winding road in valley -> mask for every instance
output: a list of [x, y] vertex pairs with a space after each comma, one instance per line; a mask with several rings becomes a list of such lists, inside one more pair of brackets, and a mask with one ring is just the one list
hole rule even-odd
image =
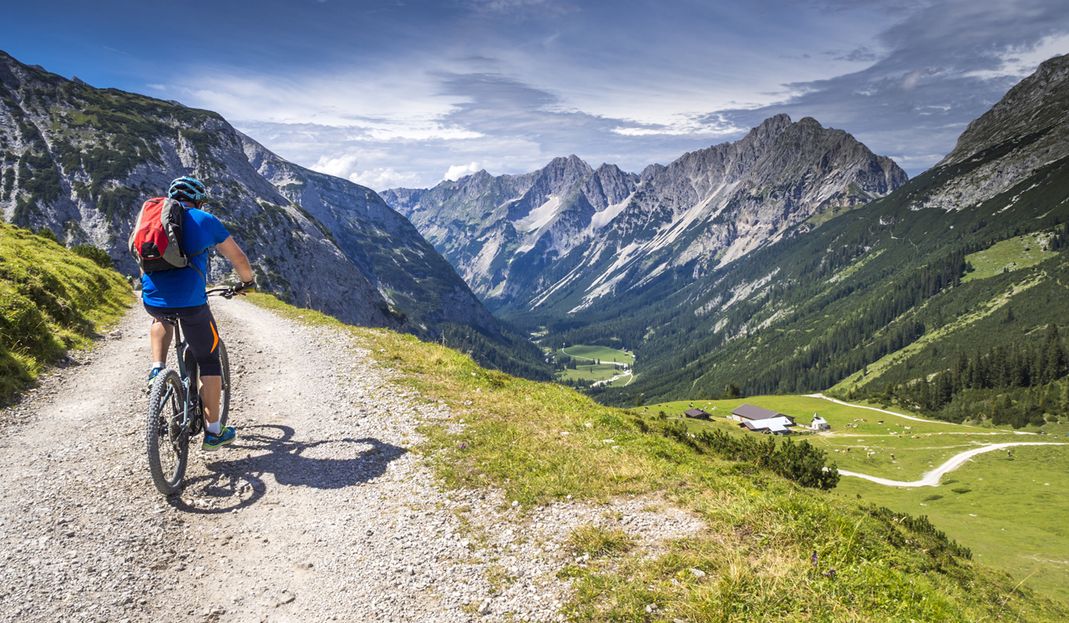
[[955, 455], [938, 467], [924, 474], [921, 479], [913, 481], [899, 481], [841, 469], [838, 470], [841, 475], [860, 478], [883, 485], [895, 487], [910, 488], [929, 486], [938, 486], [943, 476], [948, 473], [955, 470], [972, 458], [981, 454], [1015, 446], [1047, 446], [1054, 445], [1063, 446], [1069, 444], [1060, 442], [1006, 442], [987, 445], [962, 452]]

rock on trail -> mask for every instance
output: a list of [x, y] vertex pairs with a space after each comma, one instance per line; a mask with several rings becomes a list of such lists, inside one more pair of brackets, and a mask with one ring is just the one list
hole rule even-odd
[[[0, 414], [0, 620], [37, 621], [350, 621], [556, 621], [569, 586], [555, 574], [569, 559], [564, 543], [572, 527], [622, 515], [624, 528], [651, 545], [700, 529], [697, 519], [676, 510], [649, 511], [647, 500], [614, 501], [615, 514], [597, 506], [571, 503], [547, 506], [525, 516], [491, 491], [442, 491], [412, 448], [419, 419], [449, 417], [445, 405], [431, 403], [390, 381], [391, 372], [376, 365], [344, 330], [302, 325], [240, 300], [212, 303], [230, 356], [235, 388], [230, 415], [240, 434], [234, 445], [211, 454], [192, 446], [185, 490], [171, 501], [158, 494], [148, 476], [143, 444], [144, 378], [148, 362], [147, 317], [137, 308], [80, 363], [53, 372], [18, 404]], [[490, 582], [504, 568], [510, 580]], [[472, 520], [477, 531], [491, 538], [473, 538]]]

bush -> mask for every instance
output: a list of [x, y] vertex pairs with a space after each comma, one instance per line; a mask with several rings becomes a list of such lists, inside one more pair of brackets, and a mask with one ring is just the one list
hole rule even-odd
[[70, 248], [75, 253], [92, 261], [101, 267], [111, 269], [115, 267], [109, 254], [104, 250], [96, 246], [85, 244], [79, 244]]
[[775, 438], [770, 436], [759, 439], [752, 436], [733, 435], [719, 430], [708, 430], [692, 435], [683, 422], [675, 421], [664, 426], [662, 433], [679, 441], [700, 452], [710, 450], [727, 459], [752, 463], [804, 486], [823, 489], [832, 489], [837, 485], [840, 476], [834, 464], [828, 465], [826, 453], [806, 441], [795, 443], [789, 438], [777, 443]]
[[44, 227], [34, 231], [34, 234], [41, 237], [46, 238], [54, 242], [59, 242], [57, 237], [51, 229]]

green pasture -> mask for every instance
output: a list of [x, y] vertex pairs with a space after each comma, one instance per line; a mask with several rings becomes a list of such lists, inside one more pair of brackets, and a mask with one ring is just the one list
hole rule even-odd
[[614, 365], [608, 364], [592, 364], [590, 365], [580, 365], [573, 369], [566, 369], [561, 371], [558, 375], [558, 379], [566, 381], [583, 380], [597, 381], [609, 379], [620, 373], [620, 369]]
[[1001, 241], [984, 250], [967, 255], [966, 260], [974, 269], [961, 280], [965, 282], [992, 277], [1005, 272], [1023, 269], [1040, 263], [1057, 254], [1046, 249], [1046, 243], [1041, 234], [1028, 234]]
[[[1016, 580], [1038, 591], [1063, 600], [1069, 600], [1069, 446], [1018, 447], [976, 456], [966, 465], [946, 475], [938, 487], [892, 488], [855, 478], [843, 477], [833, 494], [862, 499], [915, 515], [927, 515], [932, 522], [950, 536], [972, 550], [977, 561], [1008, 571]], [[1043, 441], [1068, 440], [1045, 437]]]
[[633, 365], [634, 361], [634, 357], [633, 353], [623, 350], [604, 346], [592, 345], [573, 345], [562, 349], [561, 348], [560, 352], [575, 359], [601, 360], [603, 364], [612, 362]]
[[[1069, 599], [1069, 445], [1008, 448], [981, 455], [944, 477], [939, 487], [895, 488], [852, 477], [843, 477], [832, 494], [866, 501], [915, 515], [926, 515], [940, 529], [973, 551], [977, 559], [1007, 572], [1034, 589], [1063, 600]], [[832, 425], [831, 433], [793, 435], [797, 439], [805, 439], [827, 451], [831, 462], [844, 469], [897, 480], [912, 481], [959, 453], [986, 444], [1010, 442], [1069, 442], [1069, 424], [1051, 424], [1044, 427], [1045, 434], [1015, 434], [1011, 429], [916, 421], [805, 396], [759, 396], [742, 399], [677, 401], [640, 407], [644, 414], [656, 416], [663, 410], [667, 416], [682, 418], [686, 408], [701, 408], [714, 416], [711, 422], [686, 419], [691, 428], [713, 427], [753, 436], [725, 418], [737, 406], [746, 402], [793, 416], [803, 426], [817, 413]], [[917, 415], [900, 409], [889, 409], [908, 415]]]
[[[635, 356], [630, 352], [609, 347], [593, 345], [574, 345], [559, 350], [560, 354], [573, 358], [578, 365], [573, 369], [565, 369], [559, 372], [557, 376], [558, 380], [567, 382], [582, 380], [596, 382], [610, 379], [622, 372], [622, 364], [633, 365]], [[614, 386], [625, 385], [631, 381], [632, 377], [628, 376], [609, 384]]]

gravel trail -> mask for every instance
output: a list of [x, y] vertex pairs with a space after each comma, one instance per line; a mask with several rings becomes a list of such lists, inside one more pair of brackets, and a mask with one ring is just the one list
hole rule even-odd
[[17, 405], [0, 414], [0, 620], [37, 621], [461, 621], [557, 621], [569, 587], [555, 572], [572, 560], [563, 544], [571, 527], [591, 523], [615, 523], [635, 534], [651, 551], [666, 539], [685, 536], [702, 525], [685, 513], [636, 498], [595, 506], [567, 503], [521, 512], [494, 492], [440, 491], [413, 448], [421, 420], [449, 417], [444, 405], [431, 403], [390, 382], [391, 372], [376, 365], [347, 334], [334, 328], [305, 326], [243, 301], [212, 302], [228, 350], [235, 386], [230, 419], [240, 432], [236, 444], [212, 454], [192, 448], [184, 492], [172, 501], [160, 496], [149, 481], [143, 447], [144, 373], [148, 363], [147, 316], [135, 307], [111, 335], [78, 362], [49, 375]]

